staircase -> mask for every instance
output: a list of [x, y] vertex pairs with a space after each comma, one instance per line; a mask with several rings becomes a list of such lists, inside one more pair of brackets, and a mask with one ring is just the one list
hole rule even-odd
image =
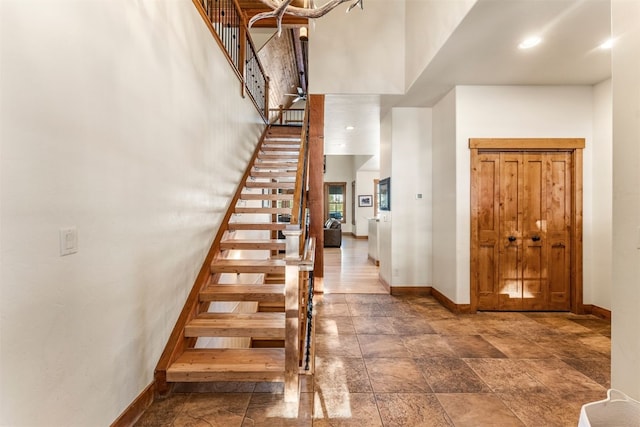
[[[286, 243], [283, 235], [292, 217], [297, 221], [300, 215], [292, 211], [294, 204], [300, 204], [300, 197], [296, 198], [293, 192], [301, 189], [299, 167], [303, 163], [301, 153], [301, 127], [270, 126], [263, 135], [214, 244], [201, 275], [187, 301], [156, 370], [156, 387], [161, 394], [168, 392], [171, 383], [224, 381], [285, 382], [285, 400], [288, 391], [297, 394], [298, 368], [301, 354], [300, 346], [302, 331], [287, 329], [287, 324], [305, 326], [306, 313], [294, 314], [293, 322], [288, 323], [285, 314], [285, 296], [289, 297], [289, 291], [285, 292], [285, 277], [290, 281], [295, 280], [295, 294], [298, 299], [298, 270], [284, 271], [293, 264], [285, 257]], [[294, 306], [305, 305], [303, 300], [293, 302]], [[295, 235], [291, 241], [298, 247]]]

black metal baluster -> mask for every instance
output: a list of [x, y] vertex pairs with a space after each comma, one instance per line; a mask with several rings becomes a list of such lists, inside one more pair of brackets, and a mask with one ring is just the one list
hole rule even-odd
[[305, 359], [305, 371], [309, 371], [311, 344], [311, 339], [313, 316], [313, 298], [314, 280], [314, 276], [313, 271], [309, 271], [309, 288], [308, 292], [307, 313], [306, 347], [305, 352], [306, 352]]

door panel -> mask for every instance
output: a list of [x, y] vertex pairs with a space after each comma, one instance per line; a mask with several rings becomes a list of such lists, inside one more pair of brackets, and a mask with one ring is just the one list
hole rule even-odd
[[570, 310], [571, 270], [572, 185], [571, 154], [567, 152], [496, 152], [479, 153], [474, 186], [476, 193], [474, 211], [474, 228], [477, 232], [476, 254], [473, 274], [477, 288], [477, 308], [483, 310]]
[[569, 153], [547, 154], [549, 170], [547, 184], [549, 195], [549, 207], [547, 211], [548, 243], [550, 254], [548, 264], [549, 272], [549, 288], [550, 296], [549, 309], [556, 310], [570, 310], [571, 250], [571, 220], [572, 216], [571, 195], [572, 190], [571, 179], [571, 158]]
[[524, 185], [521, 189], [524, 201], [523, 206], [524, 217], [523, 221], [525, 228], [523, 235], [523, 244], [525, 248], [523, 255], [523, 309], [530, 310], [543, 309], [548, 298], [547, 283], [545, 234], [544, 229], [546, 209], [546, 187], [544, 178], [546, 170], [543, 153], [527, 153], [523, 155], [524, 169]]
[[522, 233], [522, 194], [521, 190], [523, 183], [523, 163], [521, 154], [500, 153], [500, 197], [499, 201], [500, 209], [500, 255], [498, 268], [499, 272], [499, 310], [517, 310], [522, 308], [522, 273], [521, 269]]
[[498, 308], [497, 275], [497, 269], [499, 257], [498, 243], [500, 230], [499, 223], [499, 153], [493, 153], [486, 155], [480, 155], [477, 171], [478, 199], [477, 219], [478, 247], [478, 266], [476, 270], [476, 283], [478, 283], [478, 297], [483, 307], [493, 310]]

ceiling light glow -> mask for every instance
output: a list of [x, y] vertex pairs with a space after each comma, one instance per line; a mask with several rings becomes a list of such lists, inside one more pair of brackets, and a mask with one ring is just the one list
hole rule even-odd
[[349, 130], [354, 130], [355, 128], [354, 126], [350, 125], [349, 125], [345, 127], [345, 129], [351, 131]]
[[541, 43], [542, 39], [541, 37], [537, 36], [533, 36], [523, 40], [518, 46], [521, 49], [528, 49], [533, 47], [536, 46]]

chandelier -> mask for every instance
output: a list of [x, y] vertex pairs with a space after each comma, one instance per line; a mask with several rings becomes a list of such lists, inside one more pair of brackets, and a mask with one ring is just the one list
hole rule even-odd
[[[319, 18], [325, 15], [341, 4], [352, 0], [330, 0], [322, 6], [316, 8], [312, 1], [311, 6], [299, 7], [291, 6], [292, 0], [259, 0], [264, 4], [273, 10], [272, 11], [260, 13], [253, 16], [249, 22], [249, 28], [258, 20], [269, 18], [277, 18], [278, 34], [280, 34], [282, 29], [282, 17], [287, 14], [310, 19]], [[356, 0], [348, 7], [347, 12], [359, 5], [363, 10], [363, 0]], [[308, 3], [305, 0], [305, 5]]]

